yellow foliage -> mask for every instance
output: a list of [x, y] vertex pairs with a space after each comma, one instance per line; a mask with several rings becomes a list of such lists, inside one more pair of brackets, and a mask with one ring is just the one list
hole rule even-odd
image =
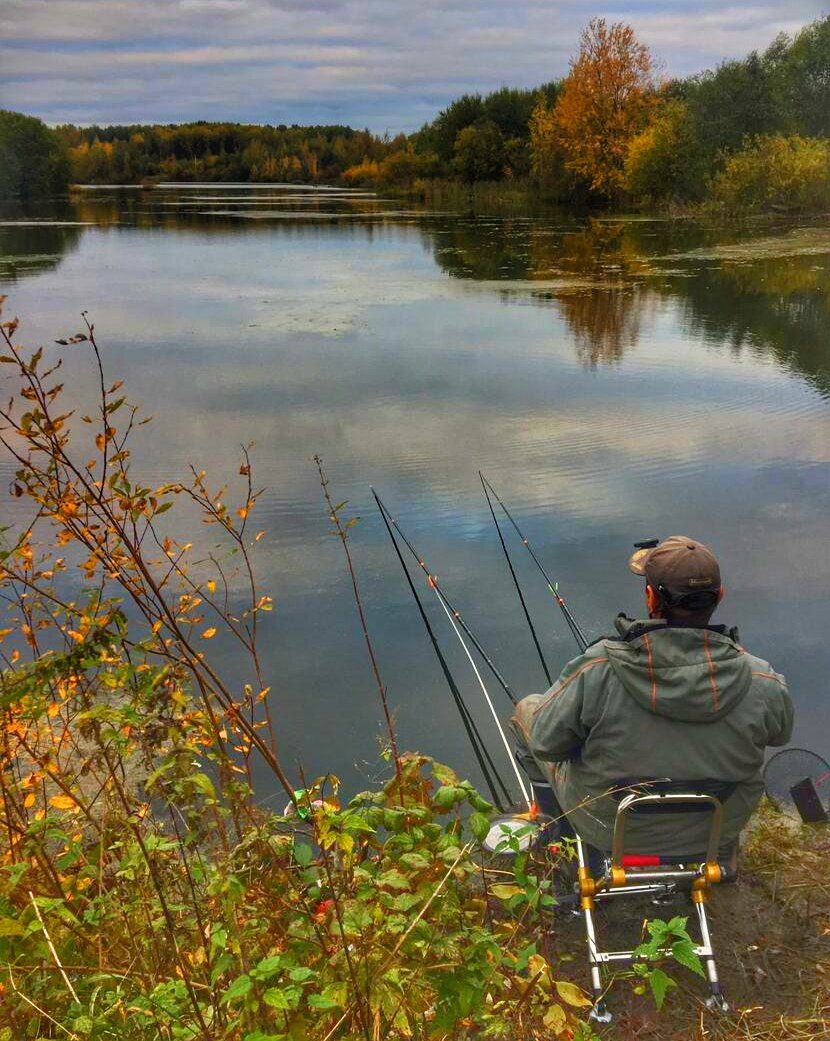
[[647, 48], [638, 42], [630, 26], [615, 22], [609, 27], [604, 19], [593, 19], [582, 33], [579, 54], [572, 66], [557, 102], [554, 115], [569, 169], [590, 181], [592, 190], [611, 197], [623, 188], [624, 168], [630, 140], [644, 128], [655, 102], [656, 90], [653, 61]]
[[731, 209], [767, 208], [793, 210], [826, 209], [830, 204], [830, 142], [823, 139], [780, 135], [767, 135], [749, 139], [742, 150], [729, 157], [724, 168], [713, 183], [713, 197]]

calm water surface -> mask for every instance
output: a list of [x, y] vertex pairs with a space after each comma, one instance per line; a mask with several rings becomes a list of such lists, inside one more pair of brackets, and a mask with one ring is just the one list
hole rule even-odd
[[[517, 692], [545, 687], [476, 475], [481, 468], [505, 498], [591, 637], [608, 631], [616, 610], [639, 613], [643, 589], [625, 565], [634, 539], [681, 532], [709, 541], [721, 557], [728, 592], [719, 620], [739, 624], [745, 644], [787, 675], [798, 706], [795, 741], [830, 756], [830, 654], [825, 630], [830, 602], [830, 225], [822, 223], [720, 227], [678, 222], [427, 212], [393, 201], [299, 188], [201, 185], [141, 191], [96, 190], [34, 215], [5, 210], [0, 222], [0, 284], [29, 344], [78, 331], [80, 310], [90, 310], [110, 371], [156, 418], [133, 443], [134, 467], [149, 484], [178, 477], [191, 461], [222, 483], [238, 474], [238, 445], [254, 440], [257, 483], [266, 486], [255, 527], [267, 529], [255, 557], [263, 585], [276, 599], [263, 644], [285, 763], [339, 774], [351, 790], [384, 771], [377, 758], [380, 711], [361, 641], [339, 544], [331, 537], [311, 456], [322, 453], [336, 495], [362, 520], [351, 532], [370, 623], [397, 716], [401, 744], [448, 760], [479, 780], [460, 725], [369, 492], [374, 484]], [[558, 669], [575, 651], [572, 639], [527, 558], [511, 545], [551, 666]], [[470, 705], [500, 756], [473, 677], [433, 598], [428, 606]], [[241, 682], [233, 652], [214, 645], [228, 674]], [[24, 519], [8, 498], [0, 506], [6, 523]], [[508, 702], [494, 685], [492, 693], [507, 716]], [[80, 376], [85, 362], [77, 354], [69, 368]], [[11, 468], [0, 460], [3, 489]]]

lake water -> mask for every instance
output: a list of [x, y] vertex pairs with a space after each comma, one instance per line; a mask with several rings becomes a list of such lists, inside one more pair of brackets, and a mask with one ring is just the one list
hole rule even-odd
[[[510, 507], [590, 637], [606, 633], [617, 610], [639, 614], [643, 588], [625, 566], [633, 540], [685, 532], [710, 543], [720, 556], [728, 595], [716, 620], [739, 624], [744, 643], [787, 675], [798, 707], [795, 741], [830, 757], [830, 654], [824, 630], [830, 605], [830, 223], [749, 223], [727, 228], [688, 222], [435, 212], [389, 200], [285, 186], [208, 185], [144, 191], [99, 189], [28, 215], [6, 208], [0, 224], [0, 292], [8, 294], [7, 311], [22, 317], [21, 341], [46, 343], [80, 329], [79, 312], [89, 310], [111, 374], [156, 417], [133, 443], [133, 466], [150, 485], [183, 475], [189, 462], [209, 470], [216, 484], [238, 480], [239, 445], [253, 440], [256, 483], [265, 486], [254, 525], [267, 531], [254, 556], [263, 586], [275, 599], [275, 611], [264, 618], [264, 658], [284, 761], [292, 773], [299, 760], [309, 774], [335, 771], [352, 791], [387, 769], [377, 758], [381, 713], [358, 626], [341, 548], [330, 534], [312, 455], [322, 454], [336, 499], [348, 499], [353, 552], [402, 747], [430, 753], [479, 779], [461, 725], [369, 491], [374, 485], [513, 687], [522, 694], [544, 689], [544, 678], [515, 596], [477, 475], [481, 468]], [[522, 546], [504, 531], [553, 671], [576, 653], [571, 635]], [[504, 761], [469, 666], [420, 575], [417, 582], [457, 678], [500, 766]], [[3, 499], [3, 522], [23, 520], [19, 502]], [[216, 641], [211, 647], [231, 676], [236, 659]], [[490, 690], [505, 719], [510, 705], [494, 682]], [[80, 376], [85, 361], [76, 355], [69, 370]], [[3, 495], [10, 468], [0, 461]]]

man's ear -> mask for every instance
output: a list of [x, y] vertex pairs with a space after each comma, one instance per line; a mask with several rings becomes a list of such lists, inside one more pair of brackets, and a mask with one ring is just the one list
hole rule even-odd
[[721, 585], [718, 594], [718, 598], [717, 603], [719, 604], [725, 596], [726, 591], [724, 585]]
[[646, 587], [646, 603], [649, 614], [658, 610], [660, 603], [660, 599], [654, 588], [647, 584]]

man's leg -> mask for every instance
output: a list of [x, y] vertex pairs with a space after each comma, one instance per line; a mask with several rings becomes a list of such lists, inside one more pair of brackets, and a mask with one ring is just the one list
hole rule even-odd
[[557, 822], [559, 835], [573, 837], [573, 831], [556, 796], [553, 784], [554, 764], [541, 763], [534, 758], [528, 748], [526, 737], [529, 721], [542, 695], [530, 695], [520, 701], [510, 722], [511, 729], [516, 739], [516, 758], [528, 777], [531, 785], [533, 799], [540, 812]]

